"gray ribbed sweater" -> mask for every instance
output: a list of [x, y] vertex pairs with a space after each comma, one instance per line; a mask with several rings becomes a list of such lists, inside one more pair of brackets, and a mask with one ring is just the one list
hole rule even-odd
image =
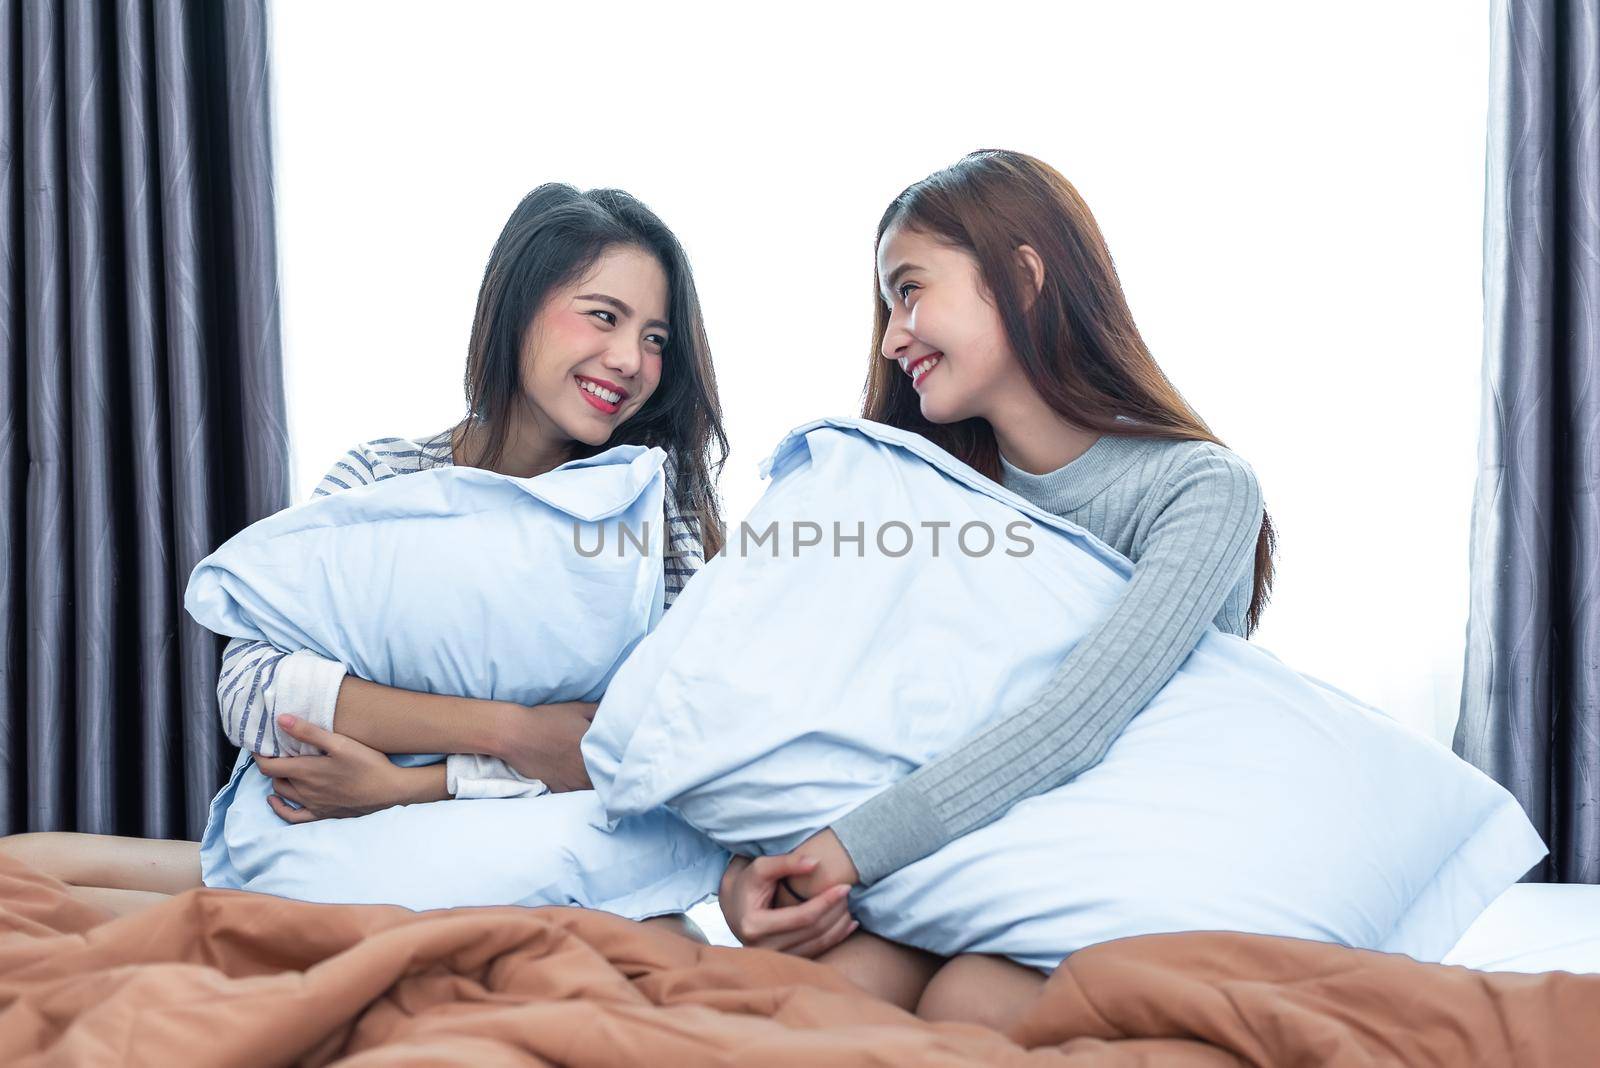
[[1015, 802], [1061, 785], [1099, 762], [1116, 737], [1172, 676], [1210, 624], [1242, 637], [1254, 579], [1254, 556], [1264, 505], [1252, 468], [1230, 450], [1208, 442], [1176, 441], [1128, 435], [1102, 435], [1086, 452], [1055, 471], [1034, 476], [1002, 458], [1002, 484], [1032, 502], [1083, 527], [1133, 561], [1136, 568], [1118, 605], [1068, 652], [1047, 683], [1020, 709], [861, 805], [832, 826], [866, 885], [1001, 817]]

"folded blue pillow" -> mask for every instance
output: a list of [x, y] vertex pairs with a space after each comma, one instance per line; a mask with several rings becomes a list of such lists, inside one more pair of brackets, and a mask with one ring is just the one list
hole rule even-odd
[[[607, 813], [620, 820], [666, 805], [733, 852], [782, 853], [1030, 700], [1071, 648], [1116, 605], [1134, 566], [1085, 529], [1033, 506], [916, 434], [863, 419], [820, 419], [791, 431], [762, 466], [772, 483], [749, 516], [613, 678], [581, 748]], [[1445, 747], [1331, 686], [1293, 671], [1264, 648], [1211, 626], [1175, 674], [1113, 744], [1099, 765], [852, 895], [850, 907], [868, 931], [941, 954], [998, 953], [1047, 971], [1076, 949], [1115, 938], [1166, 931], [1231, 930], [1320, 940], [1438, 960], [1488, 903], [1544, 855], [1545, 846], [1512, 795]]]
[[[530, 479], [452, 465], [312, 499], [252, 524], [198, 564], [187, 587], [184, 606], [199, 623], [220, 634], [266, 640], [287, 650], [309, 649], [365, 679], [410, 690], [533, 704], [599, 699], [621, 662], [664, 614], [664, 450], [622, 444]], [[467, 904], [574, 904], [613, 909], [635, 918], [686, 909], [714, 892], [727, 853], [665, 812], [608, 826], [592, 791], [514, 799], [452, 800], [393, 808], [358, 818], [286, 824], [265, 803], [271, 785], [243, 751], [228, 783], [213, 800], [201, 851], [205, 885], [243, 888], [318, 901], [387, 902], [422, 908]], [[403, 765], [442, 761], [443, 753], [393, 757]]]
[[616, 666], [663, 614], [664, 450], [624, 444], [529, 479], [459, 465], [426, 470], [301, 502], [248, 526], [199, 563], [190, 577], [183, 604], [197, 622], [220, 635], [267, 640], [282, 649], [306, 649], [341, 663], [351, 675], [407, 689], [529, 703], [598, 699]]

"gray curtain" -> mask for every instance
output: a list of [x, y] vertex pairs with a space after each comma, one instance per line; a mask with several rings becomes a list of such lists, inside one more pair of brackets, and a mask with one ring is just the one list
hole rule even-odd
[[1470, 618], [1460, 719], [1454, 737], [1455, 751], [1495, 777], [1521, 801], [1552, 853], [1527, 879], [1600, 884], [1600, 0], [1493, 0], [1484, 247], [1485, 348], [1479, 467], [1472, 517]]
[[263, 0], [33, 0], [0, 0], [0, 271], [0, 831], [71, 829], [156, 837], [197, 837], [232, 754], [218, 726], [215, 689], [221, 641], [195, 625], [182, 610], [182, 591], [195, 563], [239, 527], [288, 504], [287, 445], [279, 342]]

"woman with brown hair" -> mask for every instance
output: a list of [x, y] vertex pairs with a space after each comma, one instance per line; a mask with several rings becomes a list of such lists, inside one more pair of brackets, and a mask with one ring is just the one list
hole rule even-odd
[[1100, 229], [1073, 184], [1047, 164], [1017, 152], [984, 149], [908, 187], [888, 207], [877, 226], [873, 344], [862, 415], [918, 432], [992, 480], [1087, 529], [1133, 561], [1134, 573], [1119, 604], [1066, 655], [1044, 687], [1002, 722], [916, 771], [783, 856], [734, 860], [723, 880], [722, 901], [731, 929], [746, 943], [812, 956], [838, 966], [865, 987], [932, 1018], [962, 1018], [1004, 1024], [1043, 977], [1003, 958], [966, 955], [947, 960], [857, 932], [847, 909], [847, 887], [871, 883], [1003, 815], [1016, 802], [1062, 785], [1099, 761], [1119, 734], [1175, 672], [1210, 624], [1243, 638], [1255, 631], [1272, 584], [1275, 535], [1252, 469], [1221, 442], [1162, 372], [1138, 333]]

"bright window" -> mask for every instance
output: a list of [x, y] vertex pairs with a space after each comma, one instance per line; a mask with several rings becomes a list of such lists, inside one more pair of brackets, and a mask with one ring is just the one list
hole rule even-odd
[[733, 449], [721, 488], [735, 522], [762, 492], [755, 468], [786, 429], [822, 414], [857, 414], [871, 318], [872, 228], [887, 202], [904, 186], [976, 147], [1008, 147], [1038, 155], [1072, 179], [1101, 223], [1143, 335], [1168, 374], [1222, 439], [1254, 465], [1281, 535], [1277, 594], [1255, 639], [1289, 662], [1447, 741], [1457, 713], [1467, 602], [1468, 524], [1475, 466], [1481, 337], [1481, 258], [1488, 24], [1484, 0], [1326, 5], [1146, 3], [810, 4], [787, 13], [733, 4], [691, 18], [680, 5], [420, 4], [378, 0], [272, 4], [279, 222], [294, 489], [302, 498], [341, 450], [372, 436], [433, 434], [459, 417], [464, 356], [477, 287], [494, 237], [522, 194], [545, 180], [624, 187], [657, 210], [689, 249], [707, 318]]

